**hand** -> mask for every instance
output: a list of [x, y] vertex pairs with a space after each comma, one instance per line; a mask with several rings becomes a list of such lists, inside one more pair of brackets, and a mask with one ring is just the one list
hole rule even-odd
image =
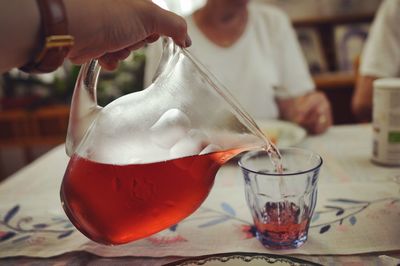
[[283, 118], [294, 122], [305, 128], [312, 134], [319, 134], [325, 132], [332, 124], [332, 117], [331, 108], [328, 100], [324, 94], [320, 92], [314, 92], [292, 99], [278, 100], [278, 104]]
[[190, 46], [191, 42], [187, 32], [187, 28], [184, 19], [171, 12], [162, 9], [148, 0], [64, 0], [67, 10], [71, 34], [75, 37], [75, 44], [67, 57], [74, 63], [81, 64], [93, 58], [98, 58], [100, 65], [106, 69], [111, 70], [116, 68], [119, 61], [124, 59], [129, 56], [130, 52], [156, 40], [162, 35], [172, 37], [177, 44], [183, 47]]

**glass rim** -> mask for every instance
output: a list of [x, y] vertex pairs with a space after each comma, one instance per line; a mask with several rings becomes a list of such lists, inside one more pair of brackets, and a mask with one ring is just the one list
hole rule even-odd
[[239, 160], [238, 163], [239, 167], [249, 172], [262, 175], [269, 176], [292, 176], [299, 175], [315, 171], [321, 167], [323, 163], [323, 161], [322, 157], [318, 154], [310, 150], [296, 147], [287, 147], [285, 148], [280, 148], [279, 151], [283, 151], [290, 150], [300, 151], [304, 152], [305, 151], [309, 152], [312, 156], [316, 156], [319, 160], [319, 161], [316, 166], [313, 167], [309, 169], [296, 172], [282, 173], [268, 173], [262, 172], [255, 170], [253, 170], [248, 167], [244, 165], [244, 161], [257, 154], [262, 152], [263, 153], [268, 157], [268, 153], [264, 150], [260, 149], [261, 150], [254, 150], [246, 152]]

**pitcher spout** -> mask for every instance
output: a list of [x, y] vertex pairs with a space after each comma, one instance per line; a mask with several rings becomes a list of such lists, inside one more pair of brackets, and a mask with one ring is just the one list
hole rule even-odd
[[72, 98], [66, 142], [66, 152], [69, 157], [74, 153], [88, 129], [102, 108], [97, 103], [96, 89], [99, 73], [101, 68], [97, 60], [93, 60], [86, 64], [83, 65], [79, 73]]

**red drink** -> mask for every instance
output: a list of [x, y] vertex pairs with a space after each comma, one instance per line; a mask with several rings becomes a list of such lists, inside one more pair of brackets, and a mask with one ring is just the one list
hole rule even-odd
[[87, 237], [97, 242], [105, 244], [122, 244], [148, 236], [175, 224], [195, 211], [201, 204], [207, 196], [213, 184], [215, 175], [221, 165], [243, 150], [230, 150], [232, 151], [219, 152], [182, 158], [173, 160], [146, 164], [126, 165], [114, 165], [97, 163], [74, 155], [70, 161], [64, 177], [61, 189], [61, 198], [65, 212], [74, 225]]
[[284, 202], [267, 202], [262, 213], [262, 221], [255, 220], [255, 224], [257, 231], [257, 236], [264, 245], [277, 249], [282, 248], [286, 248], [289, 246], [297, 247], [304, 243], [307, 237], [307, 233], [309, 222], [308, 214], [309, 216], [308, 208], [304, 207], [302, 213], [300, 209], [296, 204], [286, 201]]

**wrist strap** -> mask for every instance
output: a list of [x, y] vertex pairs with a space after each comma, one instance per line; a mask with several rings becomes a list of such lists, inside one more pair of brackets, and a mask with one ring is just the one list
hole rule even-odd
[[62, 0], [37, 0], [38, 5], [41, 17], [41, 43], [38, 50], [32, 59], [27, 64], [20, 68], [23, 71], [31, 73], [46, 73], [54, 71], [60, 66], [61, 66], [66, 56], [73, 45], [74, 41], [74, 37], [68, 34], [68, 22], [65, 7]]

